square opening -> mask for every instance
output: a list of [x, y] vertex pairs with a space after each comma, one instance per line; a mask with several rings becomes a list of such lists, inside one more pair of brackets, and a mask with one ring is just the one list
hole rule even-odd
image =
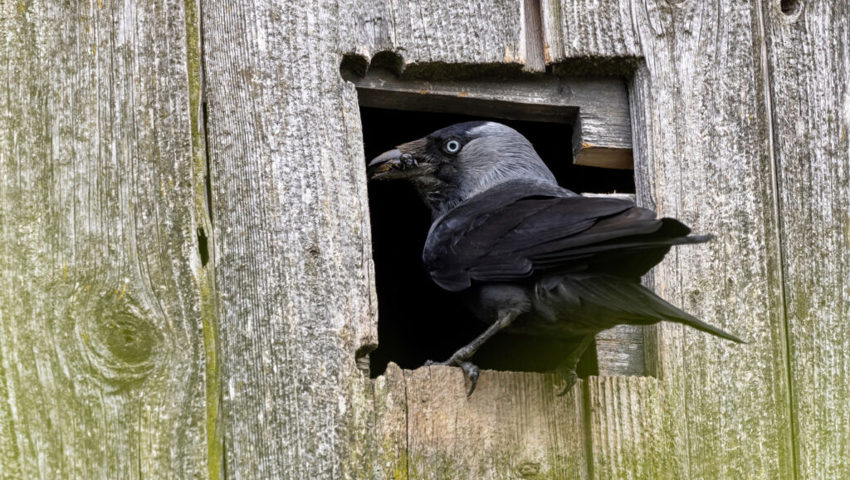
[[[370, 355], [370, 373], [373, 378], [383, 373], [390, 360], [403, 368], [415, 369], [428, 360], [442, 361], [482, 332], [487, 327], [470, 313], [455, 294], [443, 290], [432, 281], [424, 270], [421, 258], [424, 242], [430, 226], [430, 214], [411, 186], [405, 182], [370, 182], [368, 188], [379, 313], [378, 346]], [[600, 168], [573, 164], [574, 131], [577, 121], [576, 110], [536, 107], [540, 114], [513, 114], [510, 108], [496, 102], [489, 116], [486, 102], [476, 104], [473, 115], [441, 111], [438, 105], [430, 104], [427, 111], [409, 109], [411, 102], [396, 98], [380, 108], [366, 105], [361, 91], [361, 114], [366, 162], [401, 143], [422, 137], [440, 128], [456, 123], [473, 120], [492, 120], [511, 126], [527, 138], [556, 177], [560, 185], [578, 193], [635, 193], [633, 170]], [[473, 357], [473, 362], [484, 370], [549, 372], [557, 365], [568, 345], [562, 340], [523, 336], [501, 332], [488, 341]], [[578, 373], [582, 376], [599, 374], [595, 344], [586, 351], [579, 364]]]

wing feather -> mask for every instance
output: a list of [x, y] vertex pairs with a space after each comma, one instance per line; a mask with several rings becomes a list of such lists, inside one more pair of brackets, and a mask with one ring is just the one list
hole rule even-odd
[[622, 199], [580, 197], [567, 190], [549, 186], [543, 188], [534, 182], [516, 181], [499, 185], [468, 200], [435, 221], [428, 236], [422, 260], [434, 281], [447, 290], [458, 291], [469, 287], [473, 281], [517, 281], [539, 274], [553, 272], [597, 272], [636, 278], [660, 261], [672, 245], [702, 241], [707, 238], [688, 236], [690, 230], [678, 221], [669, 218], [657, 219], [655, 213]]

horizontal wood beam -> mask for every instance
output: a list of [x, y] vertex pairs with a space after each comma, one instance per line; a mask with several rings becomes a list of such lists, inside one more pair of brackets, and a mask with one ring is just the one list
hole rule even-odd
[[401, 79], [389, 71], [371, 70], [365, 76], [352, 79], [357, 88], [360, 105], [369, 107], [462, 114], [516, 120], [564, 123], [574, 126], [572, 161], [580, 165], [627, 169], [632, 169], [631, 125], [626, 87], [622, 79], [606, 77], [598, 78], [566, 78], [546, 77], [511, 80], [477, 81], [430, 81]]

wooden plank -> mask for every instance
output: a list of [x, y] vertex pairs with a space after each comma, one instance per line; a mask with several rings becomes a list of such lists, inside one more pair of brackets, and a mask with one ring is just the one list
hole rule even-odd
[[678, 454], [688, 451], [683, 478], [789, 478], [793, 475], [782, 305], [778, 274], [779, 268], [770, 156], [765, 143], [766, 122], [760, 86], [760, 61], [756, 48], [757, 18], [755, 5], [723, 1], [668, 4], [662, 2], [634, 3], [629, 9], [647, 66], [636, 75], [631, 93], [635, 126], [636, 178], [640, 202], [684, 221], [698, 233], [715, 233], [715, 241], [702, 245], [676, 248], [650, 275], [657, 293], [703, 320], [737, 334], [749, 342], [738, 346], [680, 326], [662, 324], [657, 330], [659, 341], [656, 368], [667, 390], [666, 399], [679, 423], [672, 429]]
[[464, 378], [460, 369], [445, 367], [426, 367], [405, 372], [408, 434], [408, 479], [481, 479], [536, 478], [587, 479], [587, 464], [584, 452], [584, 436], [582, 400], [583, 381], [579, 381], [567, 395], [558, 398], [560, 379], [555, 376], [531, 373], [483, 371], [474, 394], [467, 398]]
[[0, 478], [216, 478], [216, 469], [209, 461], [207, 426], [216, 423], [205, 407], [205, 327], [214, 323], [208, 272], [199, 255], [198, 230], [204, 223], [203, 140], [194, 113], [200, 110], [197, 53], [191, 2], [4, 2], [0, 8], [0, 58], [0, 203]]
[[354, 392], [354, 400], [351, 412], [351, 423], [347, 440], [350, 449], [348, 461], [344, 464], [345, 472], [344, 478], [361, 480], [368, 479], [381, 480], [385, 479], [400, 480], [408, 480], [408, 407], [407, 391], [404, 373], [396, 364], [390, 362], [384, 374], [373, 380], [365, 376], [358, 379], [359, 392]]
[[349, 32], [355, 43], [348, 45], [342, 39], [339, 44], [346, 47], [345, 53], [352, 53], [370, 59], [382, 52], [391, 52], [400, 59], [396, 67], [431, 76], [438, 76], [442, 73], [463, 71], [463, 69], [452, 69], [450, 64], [465, 64], [467, 70], [477, 64], [503, 71], [519, 72], [525, 64], [526, 37], [523, 16], [524, 0], [485, 0], [473, 2], [462, 0], [385, 2], [381, 0], [372, 0], [347, 3], [344, 9], [345, 13], [334, 17], [336, 22], [342, 22], [344, 31]]
[[850, 126], [850, 59], [850, 9], [845, 1], [788, 2], [790, 15], [780, 12], [778, 3], [764, 5], [761, 12], [765, 30], [764, 60], [769, 87], [764, 90], [770, 100], [772, 119], [770, 136], [776, 167], [783, 264], [782, 275], [789, 340], [788, 346], [797, 466], [797, 478], [850, 478], [850, 352], [850, 181], [850, 148], [847, 137]]
[[631, 145], [631, 127], [626, 89], [622, 80], [615, 78], [566, 78], [544, 77], [511, 81], [495, 80], [405, 80], [387, 71], [375, 70], [360, 78], [350, 78], [357, 87], [361, 106], [407, 110], [447, 112], [510, 119], [573, 123], [573, 162], [577, 164], [610, 168], [632, 168]]
[[[624, 0], [600, 9], [596, 2], [561, 2], [558, 8], [546, 1], [544, 25], [560, 25], [563, 56], [551, 52], [552, 61], [562, 60], [565, 71], [608, 69], [614, 72], [629, 71], [633, 56], [643, 54], [644, 62], [636, 72], [629, 91], [634, 129], [635, 170], [639, 202], [663, 214], [678, 217], [699, 232], [713, 232], [718, 238], [706, 245], [677, 248], [649, 276], [648, 281], [661, 296], [708, 322], [739, 334], [751, 343], [740, 347], [679, 326], [663, 325], [649, 333], [660, 341], [646, 355], [647, 370], [660, 376], [669, 424], [650, 412], [599, 408], [607, 417], [590, 426], [628, 425], [636, 415], [674, 439], [656, 454], [672, 458], [673, 478], [723, 478], [727, 477], [784, 478], [793, 475], [782, 305], [779, 289], [778, 243], [770, 159], [765, 143], [766, 122], [762, 116], [765, 106], [759, 82], [761, 68], [756, 43], [756, 8], [752, 5], [724, 1], [702, 2], [636, 2]], [[605, 472], [608, 464], [630, 469], [599, 441], [592, 442], [592, 472]], [[615, 428], [604, 434], [592, 431], [592, 436], [613, 445], [633, 443]], [[660, 464], [650, 458], [643, 471], [652, 471]]]
[[468, 398], [464, 377], [458, 369], [446, 367], [425, 367], [405, 372], [391, 362], [384, 375], [372, 380], [364, 379], [367, 404], [357, 406], [350, 440], [352, 449], [346, 478], [369, 479], [450, 479], [473, 478], [480, 479], [537, 478], [587, 479], [582, 381], [566, 396], [558, 397], [559, 379], [551, 375], [528, 373], [483, 371], [476, 392]]
[[523, 27], [522, 34], [524, 41], [521, 46], [520, 56], [525, 64], [524, 70], [531, 72], [543, 72], [546, 68], [546, 62], [543, 39], [543, 31], [541, 5], [540, 0], [524, 0], [522, 6], [521, 17], [523, 21]]
[[[544, 48], [547, 63], [555, 64], [559, 71], [568, 74], [594, 74], [607, 73], [626, 74], [634, 70], [637, 65], [636, 59], [642, 56], [642, 52], [638, 34], [631, 23], [635, 4], [623, 1], [602, 3], [594, 0], [576, 0], [572, 1], [542, 0], [543, 34]], [[645, 8], [654, 9], [664, 9], [666, 5], [661, 2], [649, 2]]]
[[601, 479], [674, 479], [687, 478], [687, 454], [676, 445], [675, 418], [669, 414], [670, 406], [667, 401], [664, 385], [657, 379], [649, 377], [624, 376], [608, 377], [588, 377], [585, 383], [588, 393], [589, 427], [594, 456], [592, 478]]
[[351, 459], [352, 409], [364, 405], [361, 372], [356, 368], [355, 357], [364, 355], [376, 343], [376, 315], [363, 153], [355, 89], [338, 75], [343, 52], [355, 50], [345, 24], [362, 5], [353, 3], [233, 1], [204, 3], [203, 10], [207, 118], [216, 266], [216, 301], [221, 313], [219, 331], [221, 367], [223, 435], [228, 478], [275, 479], [342, 478]]
[[599, 376], [628, 375], [646, 375], [645, 356], [645, 338], [644, 331], [645, 327], [637, 325], [621, 325], [601, 332], [596, 335], [596, 348], [598, 372]]
[[580, 110], [573, 132], [572, 142], [573, 154], [573, 163], [580, 165], [620, 169], [633, 169], [632, 146], [632, 127], [628, 109], [620, 106], [628, 103], [625, 86], [620, 79], [596, 80], [597, 85], [603, 85], [607, 83], [619, 84], [619, 88], [612, 88], [608, 91], [600, 91], [596, 92], [597, 103], [591, 108], [584, 108]]

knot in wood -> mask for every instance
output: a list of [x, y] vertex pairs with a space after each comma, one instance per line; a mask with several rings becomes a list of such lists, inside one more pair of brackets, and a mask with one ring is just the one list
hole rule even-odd
[[536, 462], [527, 461], [520, 464], [517, 468], [517, 472], [519, 476], [525, 478], [529, 478], [538, 475], [541, 467], [540, 463]]
[[169, 346], [159, 326], [165, 323], [158, 320], [157, 309], [148, 307], [156, 302], [144, 301], [144, 296], [130, 293], [131, 288], [120, 283], [116, 289], [113, 282], [100, 282], [84, 279], [58, 288], [57, 300], [54, 328], [57, 350], [69, 364], [72, 375], [82, 374], [100, 383], [110, 390], [119, 390], [135, 386], [148, 377], [164, 363]]
[[128, 294], [118, 299], [108, 294], [96, 301], [93, 309], [81, 320], [84, 331], [84, 345], [89, 354], [89, 358], [97, 376], [114, 386], [127, 386], [145, 379], [155, 367], [157, 358], [162, 342], [162, 337], [152, 317], [151, 310], [143, 307]]
[[114, 317], [108, 318], [102, 327], [106, 348], [118, 359], [128, 364], [137, 364], [142, 363], [150, 357], [155, 339], [150, 328], [146, 328], [145, 321], [125, 312], [118, 312]]

